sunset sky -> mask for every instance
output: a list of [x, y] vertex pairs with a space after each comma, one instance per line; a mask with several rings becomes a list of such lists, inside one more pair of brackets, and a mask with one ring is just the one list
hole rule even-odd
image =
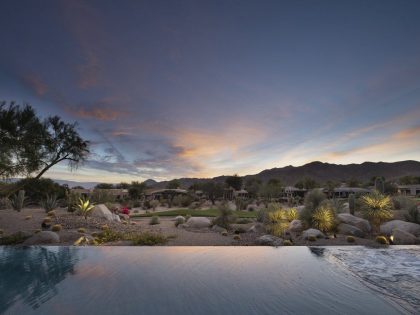
[[113, 182], [152, 179], [160, 180], [182, 177], [208, 177], [237, 173], [241, 175], [257, 173], [263, 169], [291, 165], [298, 166], [314, 160], [343, 164], [376, 161], [420, 160], [420, 1], [336, 1], [246, 1], [199, 1], [113, 1], [1, 0], [0, 5], [0, 99], [31, 104], [41, 116], [55, 114], [70, 122], [77, 121], [81, 135], [92, 142], [92, 153], [83, 167], [72, 174], [64, 164], [54, 168], [47, 176], [67, 180]]

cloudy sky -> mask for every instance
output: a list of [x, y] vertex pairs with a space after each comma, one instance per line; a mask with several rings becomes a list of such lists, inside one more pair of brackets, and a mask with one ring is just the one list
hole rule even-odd
[[152, 178], [160, 180], [184, 176], [204, 177], [237, 173], [241, 175], [256, 173], [267, 168], [304, 164], [314, 160], [342, 164], [375, 161], [420, 160], [420, 1], [326, 1], [270, 1], [224, 0], [162, 1], [2, 0], [0, 4], [0, 99], [28, 102], [43, 116], [56, 113], [68, 121], [78, 121], [81, 134], [92, 142], [92, 153], [84, 166], [73, 174], [62, 164], [47, 174], [53, 178], [115, 182]]

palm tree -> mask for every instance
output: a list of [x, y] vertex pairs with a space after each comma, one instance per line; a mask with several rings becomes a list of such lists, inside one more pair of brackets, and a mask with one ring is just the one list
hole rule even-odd
[[371, 194], [365, 195], [360, 198], [361, 202], [361, 209], [363, 212], [365, 217], [370, 221], [375, 232], [378, 232], [381, 223], [392, 218], [393, 214], [391, 210], [392, 208], [392, 201], [390, 197], [382, 194], [379, 191], [375, 190]]

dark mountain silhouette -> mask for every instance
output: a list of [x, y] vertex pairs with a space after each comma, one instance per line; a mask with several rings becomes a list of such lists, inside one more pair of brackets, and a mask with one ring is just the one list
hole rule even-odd
[[[369, 181], [372, 177], [381, 176], [388, 180], [395, 180], [401, 177], [409, 175], [416, 176], [420, 176], [420, 162], [411, 160], [406, 161], [394, 162], [389, 163], [383, 162], [365, 162], [361, 164], [349, 164], [347, 165], [324, 163], [317, 161], [306, 164], [298, 167], [290, 166], [279, 168], [267, 169], [257, 174], [242, 176], [245, 181], [250, 178], [257, 178], [265, 182], [272, 178], [278, 178], [286, 185], [293, 185], [300, 180], [309, 177], [322, 184], [328, 181], [344, 182], [350, 179], [354, 179], [364, 183]], [[211, 179], [199, 178], [180, 178], [178, 179], [182, 187], [186, 188], [190, 187], [193, 183], [198, 182], [214, 181], [224, 183], [227, 176], [219, 176]], [[159, 188], [165, 188], [168, 182], [163, 180], [162, 182], [148, 183], [150, 187]]]

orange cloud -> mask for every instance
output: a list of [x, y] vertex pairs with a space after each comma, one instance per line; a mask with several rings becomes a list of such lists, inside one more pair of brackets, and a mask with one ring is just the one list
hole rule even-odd
[[79, 108], [77, 109], [70, 109], [69, 111], [75, 116], [83, 119], [87, 119], [91, 118], [103, 121], [110, 121], [115, 120], [124, 115], [125, 114], [121, 112], [116, 110], [103, 108], [95, 108], [89, 109]]
[[42, 96], [46, 94], [48, 90], [48, 87], [46, 83], [44, 83], [42, 79], [38, 75], [31, 73], [30, 74], [26, 74], [23, 78], [24, 82], [28, 85], [33, 89], [37, 96]]

